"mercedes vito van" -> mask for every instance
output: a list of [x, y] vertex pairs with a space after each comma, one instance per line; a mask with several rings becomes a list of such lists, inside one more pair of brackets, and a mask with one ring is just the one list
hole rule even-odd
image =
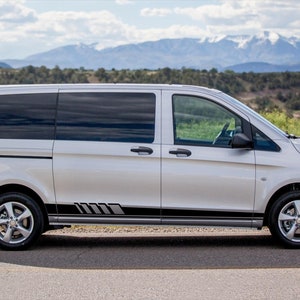
[[231, 226], [262, 228], [267, 225], [275, 237], [285, 245], [291, 247], [300, 247], [300, 144], [297, 138], [281, 131], [242, 103], [219, 91], [196, 86], [115, 84], [76, 84], [72, 85], [22, 85], [0, 86], [0, 247], [13, 250], [24, 249], [32, 245], [42, 233], [58, 225], [85, 224], [125, 224]]

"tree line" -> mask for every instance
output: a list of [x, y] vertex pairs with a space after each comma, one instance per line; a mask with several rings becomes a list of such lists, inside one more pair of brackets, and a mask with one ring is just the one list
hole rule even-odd
[[217, 89], [229, 94], [239, 99], [258, 111], [275, 110], [273, 109], [291, 111], [300, 110], [300, 72], [262, 73], [255, 73], [251, 72], [237, 73], [230, 71], [220, 72], [216, 69], [206, 70], [201, 70], [188, 68], [176, 69], [164, 68], [156, 70], [140, 69], [142, 70], [107, 70], [100, 68], [94, 71], [82, 68], [78, 69], [61, 69], [57, 66], [51, 70], [45, 66], [39, 67], [28, 66], [20, 69], [0, 69], [0, 84], [38, 84], [61, 83], [146, 83], [179, 84], [199, 85]]

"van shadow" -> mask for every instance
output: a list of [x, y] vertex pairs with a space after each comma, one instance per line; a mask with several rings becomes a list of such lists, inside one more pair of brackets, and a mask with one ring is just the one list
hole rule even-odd
[[43, 235], [33, 249], [15, 252], [5, 251], [0, 251], [0, 261], [7, 263], [25, 266], [71, 269], [203, 269], [226, 268], [292, 268], [300, 266], [299, 250], [287, 250], [277, 245], [270, 235], [253, 235], [243, 236], [230, 235], [222, 236], [156, 236], [92, 237], [57, 235]]

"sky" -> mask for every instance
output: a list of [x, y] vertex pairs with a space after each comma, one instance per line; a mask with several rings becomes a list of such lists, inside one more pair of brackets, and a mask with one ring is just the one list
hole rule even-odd
[[101, 49], [126, 44], [170, 38], [198, 38], [213, 37], [225, 35], [252, 35], [267, 31], [275, 32], [287, 37], [294, 36], [300, 38], [300, 0], [294, 0], [151, 0], [12, 0], [0, 0], [0, 59], [22, 59], [32, 54], [43, 52], [62, 46], [81, 43], [89, 45], [94, 44], [97, 49]]

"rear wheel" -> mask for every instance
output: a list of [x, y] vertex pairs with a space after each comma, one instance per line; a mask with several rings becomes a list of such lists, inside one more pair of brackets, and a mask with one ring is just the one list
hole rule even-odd
[[288, 247], [296, 248], [300, 248], [300, 192], [289, 192], [280, 197], [275, 203], [271, 209], [270, 213], [269, 222], [269, 227], [271, 232], [275, 238]]
[[44, 227], [44, 222], [42, 213], [39, 207], [34, 200], [24, 194], [14, 193], [8, 193], [0, 196], [0, 248], [7, 250], [23, 250], [31, 246], [38, 239], [42, 232]]

